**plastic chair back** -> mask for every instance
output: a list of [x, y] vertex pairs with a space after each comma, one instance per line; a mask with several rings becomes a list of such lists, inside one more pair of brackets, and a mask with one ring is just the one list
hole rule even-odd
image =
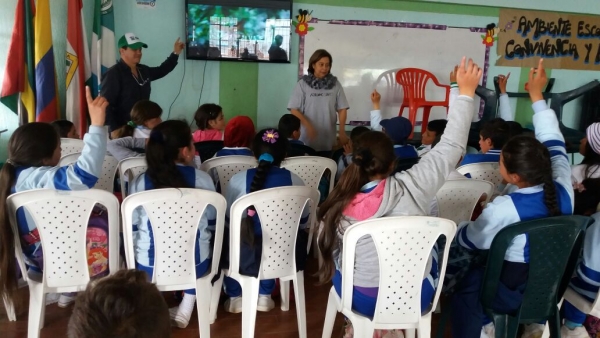
[[333, 191], [335, 174], [337, 171], [337, 163], [328, 158], [316, 156], [305, 156], [303, 157], [288, 158], [283, 162], [281, 163], [281, 167], [290, 171], [300, 177], [306, 186], [318, 190], [320, 181], [328, 168], [330, 171], [329, 192]]
[[16, 216], [17, 210], [22, 207], [31, 217], [35, 223], [39, 232], [43, 251], [43, 260], [44, 270], [43, 277], [44, 293], [55, 292], [70, 292], [81, 291], [85, 289], [90, 278], [88, 265], [86, 239], [88, 223], [92, 210], [96, 204], [100, 204], [106, 208], [108, 216], [108, 247], [109, 251], [108, 264], [110, 273], [114, 273], [118, 270], [119, 240], [119, 202], [114, 195], [105, 191], [95, 189], [80, 191], [61, 191], [46, 189], [42, 189], [15, 193], [7, 198], [10, 222], [15, 234], [15, 250], [21, 271], [27, 271], [22, 251]]
[[128, 194], [127, 188], [126, 186], [126, 182], [132, 182], [135, 177], [142, 173], [146, 171], [147, 167], [146, 157], [133, 157], [122, 160], [118, 163], [118, 170], [120, 179], [121, 193], [124, 199]]
[[486, 194], [485, 204], [489, 201], [494, 191], [494, 185], [489, 182], [481, 180], [464, 178], [466, 179], [452, 180], [447, 180], [437, 193], [436, 197], [439, 208], [439, 217], [452, 220], [458, 224], [463, 221], [469, 221], [474, 210], [482, 195]]
[[214, 157], [216, 153], [224, 147], [224, 142], [219, 140], [212, 141], [208, 141], [198, 142], [194, 144], [195, 148], [199, 155], [202, 161], [203, 162], [210, 159]]
[[[103, 163], [102, 170], [94, 189], [100, 189], [112, 193], [114, 192], [114, 182], [117, 169], [119, 162], [113, 156], [109, 155], [105, 155]], [[64, 166], [69, 165], [76, 162], [79, 157], [82, 153], [74, 153], [61, 157], [58, 166]]]
[[287, 157], [309, 156], [315, 156], [317, 155], [316, 151], [312, 148], [308, 146], [300, 144], [292, 143], [290, 143], [288, 148]]
[[262, 190], [248, 194], [240, 198], [233, 203], [230, 210], [230, 274], [239, 276], [239, 262], [241, 242], [241, 222], [248, 207], [254, 206], [259, 217], [262, 229], [262, 251], [261, 264], [258, 279], [270, 279], [286, 277], [297, 274], [295, 245], [301, 217], [305, 206], [310, 205], [310, 220], [314, 220], [316, 216], [316, 209], [319, 199], [319, 194], [317, 190], [309, 187], [288, 186]]
[[[234, 155], [232, 156], [224, 156], [216, 158], [212, 158], [202, 162], [200, 169], [212, 175], [213, 176], [213, 180], [218, 179], [214, 182], [220, 184], [220, 192], [225, 196], [229, 182], [234, 175], [240, 172], [256, 167], [258, 163], [255, 157], [249, 156]], [[210, 171], [216, 171], [216, 178]]]
[[457, 170], [460, 174], [465, 175], [469, 174], [472, 179], [484, 180], [490, 182], [496, 186], [502, 183], [502, 177], [500, 173], [499, 164], [498, 162], [483, 162], [479, 163], [476, 163], [460, 166]]
[[[592, 218], [581, 216], [559, 216], [516, 223], [501, 230], [495, 237], [492, 242], [486, 266], [483, 285], [480, 298], [485, 311], [489, 316], [494, 318], [497, 333], [505, 328], [501, 327], [508, 317], [508, 328], [510, 337], [515, 336], [519, 323], [536, 323], [541, 321], [548, 320], [550, 325], [550, 332], [552, 336], [558, 336], [560, 328], [557, 305], [563, 294], [574, 271], [582, 247], [585, 229], [593, 222]], [[495, 313], [492, 307], [500, 279], [506, 251], [516, 237], [523, 234], [527, 234], [529, 245], [529, 275], [523, 298], [523, 302], [517, 312], [516, 317]]]
[[402, 102], [402, 89], [400, 85], [396, 80], [396, 73], [402, 69], [399, 68], [386, 71], [379, 76], [375, 82], [374, 88], [385, 86], [384, 90], [380, 92], [381, 95], [386, 104], [396, 105], [400, 105]]
[[[194, 254], [197, 243], [196, 233], [202, 216], [209, 205], [213, 206], [217, 212], [213, 257], [220, 257], [225, 215], [227, 205], [224, 197], [218, 193], [199, 189], [181, 188], [182, 189], [169, 188], [167, 189], [156, 189], [133, 194], [123, 200], [122, 207], [123, 230], [126, 248], [127, 264], [129, 269], [135, 269], [133, 237], [133, 213], [136, 208], [143, 207], [152, 225], [155, 251], [153, 281], [161, 291], [166, 291], [196, 288], [196, 278]], [[211, 263], [211, 276], [217, 272], [219, 260], [215, 258]]]
[[[427, 274], [426, 268], [432, 249], [439, 237], [443, 235], [448, 243], [452, 241], [456, 232], [456, 224], [449, 220], [434, 217], [405, 216], [401, 217], [386, 217], [369, 220], [357, 223], [346, 230], [343, 238], [342, 279], [342, 289], [341, 306], [344, 314], [352, 313], [352, 302], [355, 253], [358, 240], [369, 235], [375, 244], [380, 265], [379, 290], [375, 312], [372, 322], [373, 328], [389, 329], [418, 328], [421, 320], [421, 290], [423, 279]], [[449, 245], [444, 248], [444, 254], [440, 256], [439, 268], [440, 274], [438, 285], [442, 286], [444, 277], [449, 249]], [[431, 307], [428, 312], [435, 308], [442, 288], [438, 287]]]
[[61, 138], [61, 157], [64, 156], [74, 153], [80, 153], [83, 149], [84, 145], [84, 141], [79, 139], [63, 138]]

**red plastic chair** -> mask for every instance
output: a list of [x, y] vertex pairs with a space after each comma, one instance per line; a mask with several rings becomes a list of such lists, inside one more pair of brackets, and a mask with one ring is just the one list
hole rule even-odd
[[[403, 101], [398, 115], [401, 116], [405, 108], [409, 107], [409, 119], [413, 126], [413, 131], [410, 136], [412, 139], [414, 132], [414, 128], [416, 121], [417, 112], [419, 108], [423, 107], [423, 115], [422, 126], [426, 127], [429, 119], [431, 108], [435, 106], [444, 107], [448, 110], [449, 100], [450, 86], [440, 84], [435, 76], [431, 73], [425, 70], [416, 68], [406, 68], [399, 70], [396, 74], [396, 80], [402, 87], [404, 95]], [[444, 101], [427, 101], [425, 97], [425, 89], [430, 79], [438, 87], [444, 88], [446, 93]]]

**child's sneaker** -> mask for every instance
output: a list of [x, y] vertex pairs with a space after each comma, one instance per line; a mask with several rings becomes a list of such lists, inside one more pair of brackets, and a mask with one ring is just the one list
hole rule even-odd
[[270, 295], [259, 295], [257, 307], [257, 310], [263, 312], [268, 312], [274, 308], [275, 304]]
[[77, 297], [77, 293], [70, 293], [66, 294], [61, 294], [58, 301], [58, 306], [61, 308], [65, 308], [67, 307], [75, 301]]
[[179, 306], [169, 309], [171, 321], [171, 325], [181, 328], [185, 328], [188, 326], [194, 307], [196, 299], [196, 295], [184, 294], [183, 299]]
[[482, 327], [480, 338], [494, 338], [495, 336], [495, 327], [493, 323], [489, 323]]
[[545, 327], [545, 325], [541, 324], [533, 323], [535, 324], [531, 324], [525, 325], [524, 331], [521, 337], [522, 338], [541, 338], [543, 334]]
[[226, 312], [233, 313], [241, 313], [243, 308], [242, 303], [242, 297], [240, 296], [238, 297], [232, 297], [226, 300], [224, 304], [224, 308]]
[[586, 329], [582, 326], [576, 327], [576, 328], [572, 330], [563, 325], [561, 329], [561, 337], [564, 338], [590, 338], [590, 337]]
[[50, 305], [58, 302], [61, 295], [58, 293], [47, 293], [45, 299], [45, 305]]

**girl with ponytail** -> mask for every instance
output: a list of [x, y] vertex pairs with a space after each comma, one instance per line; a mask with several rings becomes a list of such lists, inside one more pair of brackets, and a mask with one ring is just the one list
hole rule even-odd
[[[340, 270], [342, 265], [343, 241], [345, 230], [357, 222], [380, 217], [410, 215], [420, 216], [428, 213], [430, 203], [450, 172], [454, 170], [466, 146], [469, 127], [474, 113], [473, 99], [482, 71], [470, 59], [468, 64], [464, 58], [457, 72], [460, 94], [450, 107], [446, 129], [439, 143], [411, 169], [390, 176], [394, 169], [395, 156], [393, 141], [382, 132], [372, 131], [361, 134], [353, 146], [352, 162], [342, 174], [336, 186], [318, 210], [318, 219], [320, 223], [318, 244], [322, 262], [319, 268], [318, 276], [321, 283], [332, 282], [339, 295], [341, 291], [342, 275]], [[357, 242], [354, 272], [353, 310], [371, 318], [374, 314], [378, 293], [380, 269], [375, 243], [369, 236], [361, 239]], [[439, 272], [437, 266], [437, 251], [434, 246], [429, 262], [431, 268], [422, 276], [421, 309], [427, 310], [434, 296]]]
[[161, 116], [163, 111], [161, 107], [155, 102], [148, 100], [141, 100], [134, 104], [130, 113], [131, 119], [128, 123], [111, 133], [111, 139], [117, 139], [126, 137], [141, 138], [145, 139], [149, 137], [151, 130], [157, 125], [162, 122]]
[[[254, 137], [252, 143], [252, 150], [254, 155], [258, 160], [258, 167], [238, 173], [231, 178], [225, 197], [228, 203], [227, 217], [229, 217], [229, 209], [235, 200], [247, 194], [265, 189], [286, 186], [304, 186], [303, 182], [298, 176], [284, 168], [280, 168], [281, 162], [285, 159], [288, 146], [288, 139], [279, 133], [278, 129], [265, 129], [258, 132]], [[241, 242], [240, 273], [245, 275], [254, 276], [258, 275], [262, 250], [262, 236], [260, 220], [254, 208], [250, 207], [247, 211], [247, 215], [242, 224]], [[225, 310], [232, 313], [239, 313], [242, 309], [241, 286], [233, 279], [225, 277], [224, 281], [225, 291], [229, 298], [225, 303]], [[308, 235], [304, 229], [307, 223], [309, 212], [305, 208], [302, 217], [296, 245], [296, 264], [299, 270], [303, 270], [305, 265]], [[271, 294], [275, 286], [275, 280], [261, 280], [259, 290], [258, 311], [268, 312], [275, 306]], [[229, 266], [228, 247], [229, 229], [225, 228], [225, 233], [222, 262], [225, 267]]]
[[[169, 120], [159, 124], [152, 129], [146, 149], [147, 171], [137, 176], [130, 184], [130, 193], [163, 188], [193, 188], [214, 191], [214, 186], [209, 175], [195, 168], [193, 162], [195, 150], [189, 125], [185, 121]], [[139, 208], [134, 211], [133, 218], [134, 232], [134, 242], [136, 269], [145, 271], [151, 279], [153, 273], [154, 257], [154, 248], [152, 234], [152, 226], [144, 209]], [[208, 270], [210, 263], [211, 240], [212, 236], [210, 225], [214, 227], [216, 215], [214, 208], [208, 207], [201, 219], [198, 227], [196, 251], [195, 252], [196, 274], [199, 278]], [[196, 298], [194, 289], [184, 290], [184, 297], [179, 306], [170, 310], [172, 324], [181, 328], [187, 327], [194, 308]]]
[[[532, 68], [529, 75], [528, 89], [535, 113], [533, 117], [536, 138], [525, 136], [517, 136], [508, 141], [502, 149], [500, 160], [500, 172], [504, 180], [512, 185], [510, 194], [496, 197], [493, 202], [489, 203], [478, 218], [472, 222], [464, 222], [460, 224], [456, 237], [458, 245], [452, 250], [488, 250], [496, 234], [505, 227], [518, 222], [554, 216], [572, 214], [574, 206], [574, 193], [571, 181], [571, 170], [566, 151], [564, 138], [560, 131], [556, 115], [547, 105], [541, 93], [548, 80], [541, 59], [537, 70]], [[480, 337], [483, 330], [488, 336], [493, 336], [494, 329], [492, 321], [485, 317], [479, 300], [479, 291], [483, 277], [483, 267], [473, 267], [465, 276], [452, 299], [453, 327], [453, 337]], [[515, 238], [507, 250], [496, 303], [505, 305], [496, 309], [503, 313], [509, 313], [519, 307], [523, 296], [522, 291], [527, 282], [529, 266], [529, 248], [527, 235], [522, 235]], [[524, 336], [541, 336], [544, 326], [537, 324], [527, 325]]]

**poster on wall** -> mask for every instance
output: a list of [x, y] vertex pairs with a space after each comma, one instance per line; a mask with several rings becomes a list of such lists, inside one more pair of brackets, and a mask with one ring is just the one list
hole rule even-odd
[[156, 5], [156, 0], [135, 0], [138, 8], [150, 9], [154, 9]]
[[497, 47], [498, 60], [497, 58], [496, 66], [535, 67], [541, 56], [545, 59], [544, 63], [547, 68], [579, 70], [600, 70], [600, 16], [581, 15], [535, 11], [531, 11], [508, 9], [501, 9], [500, 14]]

